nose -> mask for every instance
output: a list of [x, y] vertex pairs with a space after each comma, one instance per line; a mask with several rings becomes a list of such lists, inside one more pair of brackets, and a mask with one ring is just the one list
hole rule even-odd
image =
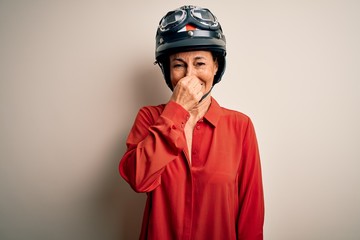
[[186, 76], [191, 76], [195, 74], [195, 70], [193, 66], [189, 64], [186, 69]]

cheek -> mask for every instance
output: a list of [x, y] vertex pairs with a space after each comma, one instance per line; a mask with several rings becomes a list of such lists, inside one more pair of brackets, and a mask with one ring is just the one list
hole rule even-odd
[[178, 81], [179, 80], [171, 78], [171, 82], [173, 87], [175, 87], [177, 85]]
[[201, 80], [204, 82], [205, 82], [205, 87], [204, 92], [206, 92], [210, 91], [210, 90], [213, 85], [214, 79], [214, 74], [213, 76], [212, 71], [210, 71], [208, 72], [202, 76]]
[[184, 74], [180, 71], [176, 71], [172, 70], [174, 71], [170, 71], [170, 78], [173, 85], [174, 87], [177, 84], [180, 79], [184, 77]]
[[214, 80], [214, 75], [212, 71], [207, 71], [206, 74], [203, 75], [203, 79], [206, 83], [208, 85], [212, 86], [212, 84]]

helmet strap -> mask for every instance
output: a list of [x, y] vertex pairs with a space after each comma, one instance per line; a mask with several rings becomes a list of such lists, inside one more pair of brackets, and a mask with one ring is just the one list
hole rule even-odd
[[199, 103], [209, 95], [212, 90], [214, 86], [214, 84], [209, 91], [205, 94], [203, 95], [199, 102]]

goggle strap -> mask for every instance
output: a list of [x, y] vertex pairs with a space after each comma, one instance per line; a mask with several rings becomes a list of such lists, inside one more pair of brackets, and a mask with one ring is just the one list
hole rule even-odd
[[222, 33], [212, 31], [200, 30], [196, 30], [194, 31], [186, 31], [172, 34], [167, 36], [163, 36], [158, 39], [157, 38], [158, 42], [171, 42], [175, 40], [179, 40], [189, 38], [189, 37], [196, 38], [202, 38], [200, 37], [209, 38], [215, 38], [220, 39], [225, 37], [221, 34]]

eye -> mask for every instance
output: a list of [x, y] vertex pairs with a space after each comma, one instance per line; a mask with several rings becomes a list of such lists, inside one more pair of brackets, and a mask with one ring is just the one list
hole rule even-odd
[[173, 63], [172, 67], [175, 68], [180, 68], [184, 67], [184, 64], [182, 63]]
[[198, 62], [197, 61], [196, 66], [200, 67], [205, 65], [205, 62]]

